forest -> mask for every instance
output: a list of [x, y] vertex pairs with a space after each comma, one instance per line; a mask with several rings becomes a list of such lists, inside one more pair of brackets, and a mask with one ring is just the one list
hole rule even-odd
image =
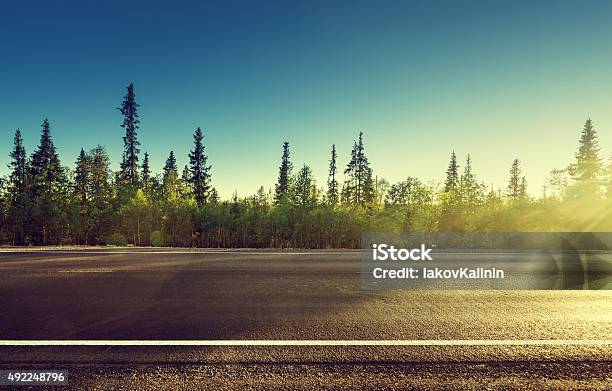
[[181, 169], [177, 167], [176, 156], [170, 151], [162, 173], [152, 173], [147, 152], [140, 156], [138, 106], [133, 84], [129, 84], [119, 109], [122, 120], [124, 148], [119, 170], [112, 173], [110, 159], [105, 147], [99, 145], [88, 151], [82, 149], [72, 165], [63, 164], [53, 143], [51, 123], [43, 120], [38, 148], [28, 156], [20, 129], [15, 130], [10, 156], [9, 175], [0, 179], [0, 245], [107, 245], [261, 248], [358, 248], [362, 232], [518, 232], [612, 231], [612, 159], [600, 149], [597, 132], [591, 119], [587, 119], [577, 137], [577, 151], [566, 167], [553, 169], [540, 195], [534, 196], [527, 193], [527, 179], [522, 174], [521, 162], [518, 158], [508, 164], [507, 187], [497, 189], [487, 185], [473, 172], [470, 154], [461, 162], [453, 151], [450, 156], [443, 183], [424, 182], [413, 176], [392, 185], [374, 173], [367, 157], [363, 132], [358, 134], [345, 165], [339, 162], [335, 145], [330, 146], [328, 178], [325, 184], [316, 183], [310, 166], [292, 167], [289, 142], [284, 142], [279, 150], [280, 162], [277, 183], [267, 190], [263, 185], [254, 195], [242, 198], [235, 194], [229, 199], [221, 199], [212, 184], [212, 166], [208, 161], [202, 128], [195, 128], [187, 165]]

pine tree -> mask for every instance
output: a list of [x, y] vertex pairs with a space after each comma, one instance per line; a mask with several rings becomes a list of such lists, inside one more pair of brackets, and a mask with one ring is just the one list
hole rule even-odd
[[345, 202], [361, 206], [370, 205], [374, 198], [374, 191], [373, 174], [369, 164], [369, 161], [365, 154], [365, 149], [363, 139], [363, 132], [359, 132], [358, 142], [355, 142], [351, 153], [351, 158], [344, 172], [347, 177], [343, 190], [343, 198]]
[[520, 185], [519, 188], [519, 197], [520, 199], [524, 199], [527, 198], [527, 182], [525, 177], [524, 175], [521, 179]]
[[31, 160], [31, 175], [32, 179], [31, 196], [33, 203], [32, 223], [33, 231], [33, 240], [37, 243], [45, 245], [57, 240], [52, 236], [60, 234], [59, 229], [55, 229], [60, 223], [60, 217], [62, 210], [62, 200], [64, 188], [66, 181], [65, 173], [60, 161], [51, 137], [49, 121], [45, 119], [43, 123], [39, 147], [33, 154]]
[[10, 171], [8, 189], [8, 204], [7, 221], [12, 238], [12, 245], [21, 245], [25, 244], [26, 231], [25, 230], [26, 224], [29, 218], [29, 187], [28, 163], [20, 129], [17, 129], [14, 138], [14, 147], [10, 154], [11, 161], [9, 165]]
[[316, 192], [316, 188], [311, 169], [305, 163], [299, 171], [295, 179], [294, 188], [294, 204], [299, 207], [304, 208], [310, 208], [316, 206], [317, 199]]
[[459, 184], [459, 176], [458, 172], [459, 170], [459, 166], [457, 163], [456, 153], [453, 150], [450, 159], [449, 165], [446, 171], [445, 192], [450, 192], [454, 191], [458, 188]]
[[344, 171], [345, 179], [343, 186], [342, 193], [342, 200], [344, 204], [353, 204], [357, 203], [356, 197], [358, 185], [357, 186], [355, 171], [356, 173], [357, 161], [357, 151], [358, 147], [356, 142], [354, 142], [351, 152], [351, 157]]
[[89, 152], [89, 159], [91, 166], [89, 186], [91, 217], [91, 227], [89, 236], [94, 243], [100, 243], [105, 236], [109, 235], [112, 231], [113, 218], [115, 214], [111, 204], [113, 191], [110, 181], [111, 176], [110, 165], [110, 159], [104, 147], [99, 145]]
[[199, 126], [195, 131], [193, 136], [194, 142], [194, 149], [190, 151], [189, 155], [190, 163], [190, 179], [189, 181], [192, 186], [194, 196], [199, 206], [204, 205], [208, 200], [211, 190], [210, 181], [211, 183], [211, 166], [206, 164], [208, 158], [205, 153], [205, 147], [203, 143], [203, 136], [201, 128]]
[[327, 201], [330, 205], [335, 206], [338, 202], [338, 182], [336, 178], [337, 171], [337, 167], [336, 163], [337, 155], [336, 151], [335, 144], [332, 144], [331, 158], [329, 162], [329, 169], [327, 185], [328, 186], [327, 197]]
[[603, 165], [602, 161], [599, 157], [599, 147], [597, 133], [590, 118], [585, 123], [580, 138], [578, 152], [575, 154], [576, 162], [569, 167], [569, 171], [575, 183], [573, 190], [571, 193], [574, 197], [591, 196], [597, 196], [600, 192], [600, 179], [603, 169]]
[[214, 205], [219, 203], [220, 199], [217, 189], [213, 187], [210, 192], [210, 197], [209, 195], [210, 203]]
[[182, 181], [186, 184], [188, 184], [190, 181], [190, 177], [191, 175], [190, 170], [188, 165], [185, 165], [182, 172], [181, 177], [181, 181]]
[[278, 204], [282, 202], [286, 197], [290, 190], [290, 179], [293, 166], [290, 160], [289, 142], [283, 142], [283, 152], [282, 156], [281, 165], [279, 168], [279, 173], [275, 191], [275, 203]]
[[520, 163], [518, 159], [514, 159], [513, 163], [510, 170], [510, 176], [507, 188], [507, 196], [512, 200], [518, 200], [521, 196], [521, 174]]
[[169, 157], [167, 159], [165, 163], [165, 165], [163, 169], [163, 178], [165, 182], [166, 180], [171, 173], [171, 172], [177, 175], [177, 165], [175, 156], [173, 151], [170, 151]]
[[267, 207], [269, 204], [268, 194], [265, 189], [264, 186], [260, 186], [254, 198], [255, 200], [255, 204], [260, 207]]
[[357, 147], [357, 168], [356, 172], [358, 188], [357, 201], [362, 206], [370, 204], [373, 200], [374, 196], [374, 191], [373, 174], [369, 164], [369, 161], [365, 154], [365, 149], [363, 139], [363, 132], [360, 132], [359, 135]]
[[93, 205], [102, 212], [109, 207], [112, 190], [110, 183], [110, 159], [104, 147], [99, 145], [90, 151], [91, 170], [90, 191]]
[[462, 200], [468, 204], [473, 205], [479, 201], [479, 187], [472, 169], [472, 162], [470, 154], [467, 154], [466, 161], [463, 173], [460, 180], [460, 188], [461, 192]]
[[121, 127], [125, 129], [123, 158], [121, 163], [119, 176], [122, 181], [129, 184], [134, 188], [138, 183], [138, 155], [140, 151], [138, 147], [140, 144], [137, 138], [137, 133], [140, 123], [137, 111], [139, 106], [135, 100], [134, 86], [131, 82], [127, 89], [127, 93], [124, 98], [122, 105], [119, 109], [124, 117]]
[[82, 147], [81, 150], [76, 162], [75, 161], [76, 166], [74, 174], [74, 195], [79, 202], [82, 213], [86, 210], [89, 198], [89, 191], [90, 187], [89, 183], [90, 179], [90, 164], [89, 159]]
[[143, 162], [141, 167], [142, 173], [142, 177], [143, 187], [146, 189], [150, 188], [149, 187], [149, 183], [151, 179], [151, 173], [149, 160], [149, 156], [148, 152], [145, 152]]
[[90, 190], [91, 164], [89, 157], [82, 148], [75, 164], [73, 190], [73, 198], [76, 208], [76, 215], [72, 215], [74, 219], [71, 225], [74, 231], [73, 237], [77, 244], [89, 244], [89, 233], [92, 226], [92, 218], [91, 220], [92, 209], [90, 203]]

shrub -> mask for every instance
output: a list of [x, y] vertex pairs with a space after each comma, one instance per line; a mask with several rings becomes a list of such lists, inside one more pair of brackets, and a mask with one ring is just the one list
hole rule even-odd
[[161, 231], [157, 230], [156, 230], [152, 232], [150, 236], [150, 240], [151, 246], [158, 247], [159, 247], [163, 246], [163, 236]]
[[118, 246], [125, 246], [127, 245], [127, 241], [125, 237], [122, 234], [118, 233], [113, 233], [113, 234], [106, 236], [104, 239], [105, 244], [109, 245]]

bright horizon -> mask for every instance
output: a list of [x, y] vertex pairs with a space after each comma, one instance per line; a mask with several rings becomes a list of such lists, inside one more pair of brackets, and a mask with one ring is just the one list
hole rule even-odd
[[331, 144], [337, 144], [339, 171], [345, 168], [353, 141], [361, 130], [365, 134], [366, 152], [376, 176], [393, 183], [411, 176], [442, 183], [451, 150], [457, 153], [461, 166], [470, 152], [478, 180], [505, 189], [512, 159], [519, 158], [532, 195], [538, 196], [551, 169], [564, 168], [572, 161], [584, 121], [591, 117], [599, 136], [602, 158], [607, 160], [612, 152], [612, 27], [608, 23], [612, 10], [610, 2], [552, 2], [509, 4], [439, 2], [437, 6], [399, 2], [373, 13], [364, 3], [287, 5], [282, 3], [242, 4], [236, 6], [191, 4], [181, 9], [165, 5], [121, 8], [119, 1], [106, 4], [9, 4], [0, 17], [0, 41], [4, 50], [0, 72], [0, 175], [6, 175], [14, 129], [21, 128], [29, 156], [38, 145], [42, 120], [48, 116], [62, 164], [72, 169], [80, 148], [90, 149], [99, 143], [107, 148], [115, 171], [121, 159], [123, 130], [118, 108], [130, 82], [134, 83], [140, 110], [140, 158], [149, 151], [153, 172], [159, 173], [171, 149], [176, 153], [179, 170], [186, 164], [195, 128], [201, 126], [212, 172], [212, 183], [225, 199], [236, 189], [241, 197], [255, 193], [259, 187], [274, 188], [284, 140], [291, 143], [291, 159], [296, 169], [305, 163], [312, 167], [319, 187], [325, 186]]

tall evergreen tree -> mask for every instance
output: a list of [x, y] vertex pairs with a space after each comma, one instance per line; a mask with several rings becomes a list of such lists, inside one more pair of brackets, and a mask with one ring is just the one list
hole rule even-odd
[[216, 189], [217, 188], [212, 187], [211, 191], [210, 189], [210, 193], [209, 200], [210, 198], [210, 203], [214, 205], [219, 203], [220, 199], [218, 192]]
[[89, 152], [89, 159], [91, 162], [91, 168], [90, 193], [92, 197], [92, 201], [96, 208], [102, 211], [108, 208], [112, 191], [110, 183], [110, 159], [106, 150], [103, 146], [99, 145]]
[[521, 183], [522, 185], [521, 177], [521, 173], [520, 162], [518, 159], [514, 159], [513, 163], [510, 170], [510, 176], [507, 188], [507, 195], [509, 199], [514, 200], [521, 198]]
[[279, 168], [279, 173], [275, 191], [275, 201], [277, 204], [282, 202], [286, 197], [289, 193], [290, 187], [290, 179], [293, 166], [290, 160], [289, 142], [283, 142], [283, 152], [281, 161], [281, 165]]
[[521, 179], [520, 185], [519, 188], [519, 196], [521, 199], [525, 199], [527, 196], [527, 182], [525, 177], [524, 175]]
[[74, 173], [74, 194], [79, 202], [82, 212], [87, 208], [89, 197], [90, 184], [89, 184], [91, 172], [89, 158], [82, 147], [81, 150], [76, 162], [75, 161], [76, 167]]
[[10, 171], [8, 189], [8, 202], [7, 221], [12, 239], [12, 244], [17, 245], [25, 245], [26, 227], [29, 217], [29, 181], [28, 164], [24, 145], [20, 129], [17, 129], [14, 138], [14, 147], [10, 154], [11, 161], [9, 165]]
[[113, 190], [110, 182], [111, 178], [110, 159], [106, 150], [103, 146], [99, 145], [89, 152], [89, 161], [91, 162], [90, 181], [90, 189], [91, 227], [89, 236], [93, 243], [101, 243], [104, 237], [110, 234], [113, 228], [113, 218], [116, 212], [112, 207], [112, 200]]
[[145, 189], [149, 188], [151, 177], [151, 173], [149, 160], [149, 156], [148, 152], [145, 152], [143, 161], [141, 169], [142, 171], [142, 178], [143, 186]]
[[73, 187], [73, 200], [75, 207], [72, 224], [73, 234], [73, 239], [79, 244], [89, 244], [89, 233], [92, 227], [92, 209], [90, 203], [91, 196], [90, 191], [92, 188], [90, 181], [91, 177], [91, 165], [90, 156], [85, 153], [84, 149], [81, 149], [80, 153], [75, 163]]
[[170, 151], [169, 157], [167, 159], [164, 166], [163, 171], [163, 177], [164, 181], [167, 179], [171, 172], [175, 174], [176, 175], [178, 175], [178, 172], [176, 159], [173, 151]]
[[336, 162], [337, 156], [335, 145], [336, 144], [332, 144], [331, 158], [329, 162], [329, 168], [327, 184], [328, 188], [327, 193], [327, 202], [333, 206], [337, 204], [339, 196], [338, 193], [338, 182], [336, 178], [337, 170], [337, 166]]
[[66, 180], [65, 173], [60, 161], [51, 137], [49, 121], [45, 119], [43, 123], [39, 147], [33, 154], [31, 160], [31, 174], [32, 180], [31, 195], [33, 202], [32, 224], [33, 230], [33, 238], [35, 242], [43, 245], [58, 241], [57, 236], [52, 238], [53, 234], [60, 235], [59, 225], [61, 225], [62, 202], [64, 195]]
[[569, 171], [576, 184], [571, 193], [574, 197], [591, 196], [596, 196], [600, 193], [601, 177], [603, 170], [603, 163], [599, 156], [599, 146], [597, 133], [590, 118], [585, 123], [580, 137], [578, 150], [575, 155], [576, 161], [569, 167]]
[[124, 145], [123, 157], [120, 168], [121, 168], [119, 177], [124, 182], [129, 184], [134, 188], [138, 183], [138, 162], [139, 158], [138, 155], [140, 151], [138, 147], [140, 144], [137, 138], [137, 133], [140, 122], [138, 118], [138, 105], [135, 100], [134, 86], [131, 82], [127, 89], [127, 93], [124, 98], [122, 105], [119, 109], [124, 117], [121, 127], [125, 129], [125, 136], [123, 137]]
[[343, 190], [343, 198], [347, 201], [355, 205], [363, 206], [370, 205], [375, 196], [372, 169], [370, 168], [369, 161], [365, 153], [365, 149], [363, 139], [363, 132], [360, 131], [358, 141], [354, 145], [351, 154], [351, 158], [344, 172], [348, 177]]
[[460, 180], [460, 189], [462, 200], [467, 204], [472, 206], [483, 200], [484, 196], [484, 187], [477, 182], [475, 174], [473, 173], [471, 156], [468, 153], [466, 160], [463, 173]]
[[342, 190], [342, 202], [345, 204], [356, 204], [356, 195], [358, 186], [356, 181], [356, 177], [355, 173], [357, 165], [357, 153], [358, 147], [357, 142], [354, 142], [351, 152], [350, 159], [344, 171], [345, 179]]
[[190, 183], [190, 179], [191, 175], [190, 170], [188, 165], [185, 165], [182, 172], [181, 177], [181, 181], [182, 181], [187, 184]]
[[317, 201], [316, 188], [311, 169], [305, 163], [296, 176], [293, 195], [294, 195], [294, 204], [299, 207], [304, 208], [311, 208], [315, 206]]
[[459, 164], [458, 166], [456, 155], [453, 150], [450, 159], [449, 165], [446, 171], [445, 189], [444, 192], [449, 192], [457, 190], [459, 183]]
[[203, 136], [201, 128], [199, 126], [195, 131], [193, 136], [194, 142], [194, 149], [190, 151], [189, 155], [190, 165], [190, 176], [189, 181], [192, 187], [193, 193], [197, 203], [201, 206], [207, 202], [210, 195], [211, 189], [210, 180], [211, 182], [211, 166], [206, 163], [208, 158], [205, 152], [205, 147], [203, 143]]

